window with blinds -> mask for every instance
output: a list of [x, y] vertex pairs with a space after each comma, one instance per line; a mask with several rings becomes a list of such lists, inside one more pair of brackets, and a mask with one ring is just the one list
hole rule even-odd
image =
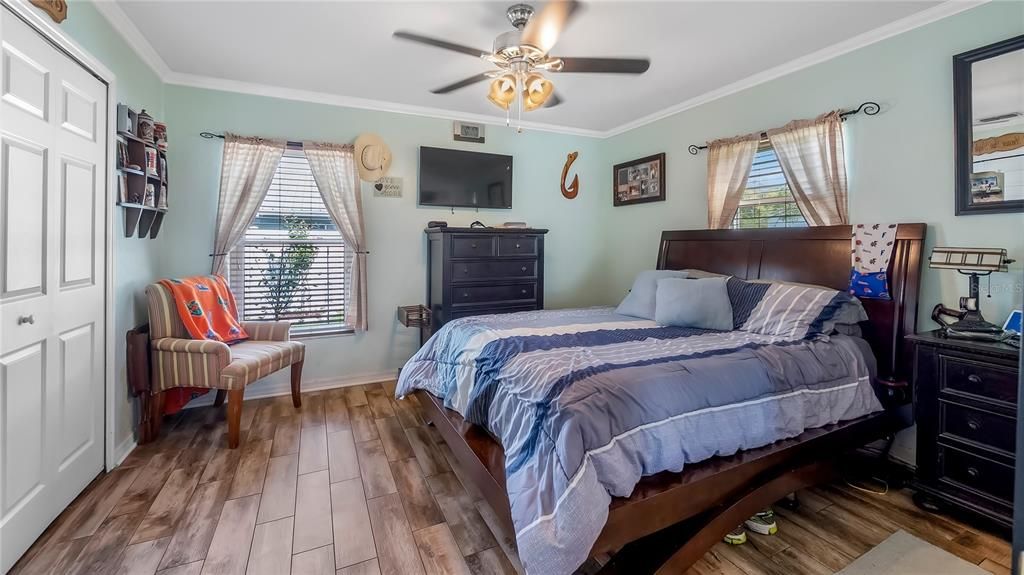
[[346, 331], [345, 312], [350, 280], [351, 258], [343, 240], [327, 211], [302, 149], [289, 148], [283, 155], [268, 192], [244, 238], [232, 251], [230, 257], [230, 279], [241, 317], [249, 321], [272, 320], [291, 320], [293, 333], [306, 334]]
[[807, 224], [794, 199], [783, 173], [775, 152], [767, 139], [762, 139], [755, 154], [748, 181], [732, 224], [732, 228], [767, 228], [806, 227]]

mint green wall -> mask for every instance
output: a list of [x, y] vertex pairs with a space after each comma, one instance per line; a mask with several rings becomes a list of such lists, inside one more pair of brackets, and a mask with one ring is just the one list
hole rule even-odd
[[[609, 276], [607, 301], [618, 301], [627, 290], [636, 271], [654, 266], [660, 230], [706, 228], [706, 153], [691, 157], [685, 148], [690, 144], [780, 126], [793, 119], [813, 117], [829, 109], [854, 107], [867, 100], [879, 101], [883, 111], [875, 117], [857, 116], [846, 123], [850, 213], [853, 222], [928, 222], [927, 252], [934, 245], [1006, 247], [1017, 262], [1008, 274], [995, 274], [992, 279], [992, 299], [982, 298], [982, 310], [992, 322], [1002, 322], [1011, 309], [1022, 307], [1021, 271], [1024, 260], [1023, 214], [954, 216], [952, 55], [1024, 33], [1024, 2], [994, 2], [866, 47], [834, 59], [602, 141], [605, 166], [659, 152], [667, 152], [667, 202], [609, 209], [602, 222], [618, 231], [605, 245], [606, 267], [617, 271]], [[956, 308], [958, 297], [966, 293], [966, 280], [956, 273], [924, 270], [919, 310], [918, 329], [931, 329], [930, 308], [940, 301]], [[902, 434], [892, 455], [914, 462], [913, 432]], [[611, 177], [606, 169], [600, 187], [611, 188]]]
[[[604, 221], [624, 233], [605, 245], [608, 268], [622, 270], [610, 277], [608, 301], [623, 297], [635, 272], [654, 263], [660, 230], [706, 228], [706, 152], [692, 157], [685, 148], [690, 144], [775, 127], [794, 119], [813, 117], [830, 109], [854, 107], [867, 100], [879, 101], [883, 112], [873, 117], [858, 115], [845, 123], [851, 221], [858, 222], [928, 222], [928, 245], [1004, 246], [1017, 261], [1024, 262], [1024, 214], [954, 216], [952, 77], [952, 55], [1024, 33], [1024, 2], [994, 2], [863, 48], [834, 59], [680, 113], [601, 142], [606, 166], [658, 152], [667, 152], [667, 202], [614, 208]], [[931, 328], [928, 315], [932, 306], [939, 301], [954, 306], [966, 290], [966, 280], [954, 273], [925, 270], [921, 296], [919, 328]], [[992, 298], [982, 300], [983, 312], [1001, 323], [1011, 309], [1021, 307], [1020, 263], [1016, 263], [1012, 273], [992, 276]], [[602, 187], [611, 187], [610, 173], [605, 172]]]
[[[395, 321], [395, 306], [423, 301], [426, 254], [421, 230], [426, 221], [440, 218], [462, 226], [478, 218], [488, 224], [515, 219], [552, 230], [547, 239], [547, 303], [550, 308], [618, 302], [638, 270], [654, 266], [659, 233], [665, 229], [703, 228], [706, 224], [706, 155], [689, 156], [686, 145], [775, 126], [867, 100], [880, 101], [884, 112], [874, 117], [859, 116], [846, 123], [851, 217], [856, 221], [919, 221], [929, 223], [928, 247], [939, 244], [1007, 246], [1013, 256], [1024, 261], [1024, 215], [953, 216], [951, 55], [1024, 32], [1024, 2], [994, 2], [605, 140], [532, 132], [517, 134], [503, 127], [487, 126], [487, 145], [453, 143], [448, 121], [161, 84], [89, 2], [73, 2], [63, 29], [117, 75], [118, 99], [150, 110], [170, 124], [171, 211], [157, 241], [115, 237], [115, 334], [120, 394], [124, 372], [123, 332], [146, 318], [142, 289], [160, 276], [207, 272], [218, 189], [221, 143], [198, 138], [199, 131], [233, 131], [244, 134], [346, 142], [367, 131], [379, 133], [394, 151], [393, 175], [405, 178], [402, 199], [374, 198], [368, 189], [363, 190], [369, 249], [370, 333], [310, 339], [306, 370], [307, 380], [324, 380], [379, 373], [400, 366], [417, 347], [417, 335]], [[510, 211], [450, 211], [416, 207], [417, 148], [424, 144], [515, 155], [515, 209]], [[616, 208], [610, 202], [611, 164], [659, 152], [667, 152], [668, 202]], [[925, 271], [919, 327], [928, 328], [927, 310], [939, 300], [953, 306], [965, 289], [964, 280], [954, 274]], [[992, 281], [993, 296], [981, 305], [990, 319], [1001, 320], [1021, 299], [1020, 264], [1014, 264], [1014, 274], [998, 274]], [[566, 153], [580, 151], [575, 167], [582, 184], [580, 196], [571, 202], [560, 197], [557, 184]], [[130, 409], [126, 399], [117, 415], [118, 442], [131, 435]]]
[[[121, 209], [114, 209], [114, 326], [107, 326], [114, 331], [115, 350], [117, 409], [113, 415], [115, 422], [115, 447], [131, 439], [134, 425], [133, 402], [128, 398], [125, 370], [125, 356], [124, 335], [132, 327], [148, 321], [143, 292], [144, 286], [158, 275], [158, 263], [161, 240], [124, 238]], [[160, 79], [135, 53], [90, 2], [70, 2], [68, 18], [61, 25], [61, 29], [85, 50], [105, 65], [116, 77], [117, 100], [138, 108], [145, 108], [157, 118], [163, 116], [164, 88]]]
[[[203, 139], [197, 134], [206, 131], [348, 143], [365, 131], [379, 134], [394, 154], [390, 175], [404, 178], [403, 198], [375, 198], [369, 185], [363, 184], [363, 201], [368, 247], [369, 331], [365, 334], [305, 339], [308, 349], [303, 378], [310, 382], [395, 371], [418, 347], [418, 333], [396, 322], [396, 306], [425, 302], [425, 239], [422, 231], [428, 220], [442, 219], [454, 225], [467, 225], [477, 219], [489, 225], [520, 219], [535, 227], [551, 228], [546, 238], [546, 303], [548, 307], [583, 306], [602, 302], [605, 273], [601, 249], [605, 232], [600, 221], [610, 200], [597, 175], [607, 168], [599, 162], [598, 140], [533, 131], [518, 134], [505, 127], [487, 126], [485, 145], [453, 142], [451, 121], [167, 85], [166, 90], [166, 114], [169, 127], [170, 195], [171, 209], [161, 233], [168, 246], [162, 251], [161, 272], [168, 275], [208, 273], [217, 203], [222, 142]], [[416, 207], [419, 146], [436, 146], [514, 155], [514, 197], [512, 210], [472, 210]], [[566, 155], [573, 150], [581, 152], [573, 167], [582, 182], [579, 197], [570, 201], [560, 195], [559, 182]]]

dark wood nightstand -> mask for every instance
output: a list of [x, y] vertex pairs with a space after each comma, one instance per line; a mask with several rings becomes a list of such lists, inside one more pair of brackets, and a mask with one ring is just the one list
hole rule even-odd
[[935, 331], [906, 337], [914, 346], [914, 387], [917, 430], [917, 475], [914, 486], [918, 491], [914, 500], [928, 510], [947, 509], [966, 512], [1006, 529], [1012, 528], [1019, 349], [1006, 344], [944, 338]]

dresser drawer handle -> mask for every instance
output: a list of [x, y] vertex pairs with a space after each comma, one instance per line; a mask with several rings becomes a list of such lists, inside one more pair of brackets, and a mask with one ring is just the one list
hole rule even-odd
[[973, 384], [978, 385], [982, 383], [982, 378], [979, 376], [975, 374], [970, 374], [967, 378], [969, 382]]
[[526, 289], [522, 289], [521, 292], [522, 295], [526, 295], [527, 294], [527, 290]]
[[463, 274], [467, 275], [469, 274], [469, 270], [468, 266], [463, 268]]
[[469, 297], [469, 293], [467, 292], [463, 292], [462, 295], [463, 298], [467, 298]]
[[527, 266], [522, 266], [521, 269], [522, 272], [526, 272], [527, 270]]
[[515, 244], [515, 249], [520, 249], [520, 244], [518, 243]]
[[974, 419], [968, 419], [967, 424], [968, 428], [973, 431], [978, 431], [981, 427], [981, 423]]
[[980, 476], [980, 472], [977, 468], [973, 467], [968, 467], [967, 470], [967, 474], [970, 478], [975, 479], [976, 479]]
[[471, 244], [471, 249], [476, 249], [477, 247], [477, 242], [476, 244], [475, 242]]

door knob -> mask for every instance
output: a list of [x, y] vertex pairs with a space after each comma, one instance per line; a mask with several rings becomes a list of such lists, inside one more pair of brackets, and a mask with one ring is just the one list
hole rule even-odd
[[30, 324], [34, 324], [34, 315], [28, 315], [26, 316], [19, 316], [17, 321], [17, 325]]

